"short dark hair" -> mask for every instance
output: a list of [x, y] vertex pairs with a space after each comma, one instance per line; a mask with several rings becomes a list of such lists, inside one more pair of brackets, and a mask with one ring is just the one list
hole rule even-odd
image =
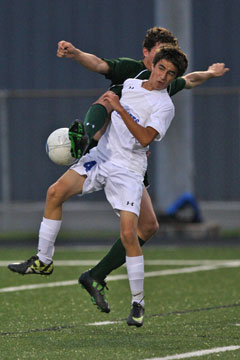
[[177, 77], [182, 76], [186, 70], [188, 65], [188, 60], [187, 56], [179, 47], [171, 45], [164, 45], [159, 47], [156, 51], [155, 55], [153, 59], [153, 65], [156, 66], [156, 65], [161, 59], [165, 59], [171, 62], [177, 69]]
[[168, 30], [162, 27], [159, 27], [155, 26], [155, 27], [148, 29], [145, 36], [143, 43], [143, 47], [150, 51], [158, 42], [164, 44], [171, 44], [177, 46], [178, 46], [178, 41], [176, 37]]

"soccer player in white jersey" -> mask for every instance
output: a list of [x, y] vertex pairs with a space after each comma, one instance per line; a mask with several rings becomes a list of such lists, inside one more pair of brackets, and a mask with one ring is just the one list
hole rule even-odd
[[149, 144], [154, 140], [162, 140], [174, 116], [174, 106], [167, 91], [167, 87], [177, 76], [181, 76], [186, 70], [188, 63], [186, 55], [178, 48], [171, 45], [160, 47], [153, 60], [152, 71], [149, 80], [129, 79], [125, 81], [121, 101], [116, 94], [110, 91], [104, 95], [105, 99], [114, 109], [111, 117], [111, 121], [97, 146], [84, 156], [66, 172], [48, 189], [44, 214], [39, 233], [38, 253], [25, 262], [14, 264], [9, 264], [9, 270], [23, 274], [39, 274], [50, 275], [53, 270], [53, 262], [54, 244], [62, 223], [62, 205], [69, 197], [79, 194], [85, 194], [104, 189], [107, 199], [120, 218], [120, 224], [121, 240], [126, 250], [126, 263], [132, 299], [132, 306], [130, 314], [127, 320], [127, 324], [139, 327], [143, 325], [144, 307], [144, 259], [137, 235], [137, 226], [143, 187], [143, 179], [147, 166], [147, 153]]

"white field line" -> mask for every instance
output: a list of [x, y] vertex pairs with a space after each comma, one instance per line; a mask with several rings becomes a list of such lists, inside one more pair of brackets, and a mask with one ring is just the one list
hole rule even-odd
[[[226, 267], [233, 267], [240, 266], [240, 264], [236, 265], [234, 261], [233, 264], [228, 263], [223, 264], [195, 266], [193, 267], [188, 267], [175, 269], [171, 269], [149, 272], [145, 272], [145, 278], [150, 277], [164, 276], [171, 275], [175, 275], [187, 273], [192, 273], [201, 271], [205, 271], [214, 270]], [[13, 287], [8, 287], [0, 289], [0, 293], [20, 291], [36, 289], [45, 288], [76, 285], [78, 283], [77, 280], [70, 280], [64, 281], [55, 282], [44, 284], [37, 284], [25, 285]], [[106, 280], [109, 281], [124, 280], [129, 278], [126, 273], [121, 275], [116, 275], [108, 276]]]
[[[54, 260], [54, 266], [67, 266], [65, 267], [72, 266], [93, 266], [99, 262], [99, 260]], [[9, 265], [7, 264], [13, 263], [25, 261], [26, 260], [11, 260], [9, 261], [0, 261], [0, 267], [5, 267]]]
[[72, 280], [68, 281], [61, 281], [52, 283], [42, 284], [37, 284], [25, 285], [13, 287], [8, 287], [0, 289], [0, 293], [13, 292], [18, 291], [31, 290], [35, 289], [48, 288], [57, 287], [74, 285], [78, 284], [78, 281], [76, 280]]
[[107, 321], [99, 322], [89, 323], [85, 325], [92, 326], [100, 326], [105, 325], [118, 324], [124, 322], [125, 322], [125, 320], [123, 321], [124, 320], [121, 320], [117, 321]]
[[205, 356], [211, 354], [220, 353], [228, 351], [232, 351], [239, 350], [240, 348], [240, 346], [227, 346], [225, 347], [219, 347], [211, 349], [203, 350], [196, 351], [187, 353], [172, 355], [172, 356], [152, 358], [146, 359], [144, 360], [174, 360], [185, 359], [194, 357], [198, 357]]
[[[224, 265], [230, 264], [231, 266], [235, 263], [237, 267], [240, 266], [240, 260], [146, 260], [144, 261], [145, 265], [158, 266], [179, 266], [184, 265], [184, 266], [207, 265], [211, 264], [219, 265]], [[55, 260], [54, 263], [55, 266], [93, 266], [99, 262], [99, 260]], [[0, 261], [0, 267], [4, 267], [11, 263], [20, 262], [25, 260], [9, 260], [7, 261]]]

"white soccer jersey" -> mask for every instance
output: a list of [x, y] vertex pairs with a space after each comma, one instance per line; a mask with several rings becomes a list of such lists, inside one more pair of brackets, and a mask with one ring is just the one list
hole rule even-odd
[[[164, 136], [174, 116], [174, 106], [171, 99], [166, 90], [157, 90], [149, 91], [142, 87], [142, 80], [134, 79], [127, 79], [124, 83], [121, 100], [120, 101], [123, 107], [138, 124], [144, 127], [152, 126], [159, 134], [155, 140], [161, 140]], [[142, 147], [141, 145], [128, 129], [121, 117], [116, 111], [113, 111], [109, 125], [105, 133], [98, 142], [98, 146], [90, 151], [97, 151], [98, 155], [102, 160], [107, 161], [143, 175], [147, 168], [147, 158], [146, 153], [149, 147]]]

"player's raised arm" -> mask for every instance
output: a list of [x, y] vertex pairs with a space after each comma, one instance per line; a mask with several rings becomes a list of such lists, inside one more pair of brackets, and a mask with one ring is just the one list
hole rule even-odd
[[82, 51], [69, 42], [63, 40], [58, 43], [57, 56], [60, 58], [69, 58], [74, 60], [81, 64], [84, 67], [90, 71], [92, 71], [100, 73], [105, 74], [109, 71], [109, 67], [108, 65], [105, 61], [98, 57], [93, 54], [90, 54]]
[[185, 79], [186, 83], [185, 88], [187, 89], [191, 89], [202, 84], [209, 79], [223, 76], [224, 74], [230, 70], [229, 68], [225, 67], [225, 63], [215, 63], [208, 67], [209, 68], [205, 71], [198, 71], [187, 74], [182, 77]]

